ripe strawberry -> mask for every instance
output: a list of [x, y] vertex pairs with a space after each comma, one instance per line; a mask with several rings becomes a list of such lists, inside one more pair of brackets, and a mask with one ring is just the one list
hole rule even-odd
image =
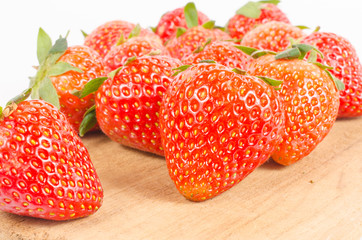
[[318, 58], [318, 62], [333, 67], [330, 71], [345, 84], [345, 90], [340, 92], [340, 104], [338, 117], [353, 117], [362, 116], [362, 66], [355, 49], [350, 42], [346, 39], [333, 33], [321, 32], [314, 32], [302, 40], [301, 42], [316, 46], [323, 54], [324, 58]]
[[245, 34], [241, 42], [241, 45], [250, 47], [258, 49], [267, 50], [278, 52], [282, 51], [286, 49], [290, 46], [290, 39], [298, 39], [304, 37], [305, 35], [301, 29], [290, 24], [282, 22], [271, 21], [264, 24], [260, 25], [254, 29]]
[[181, 63], [176, 59], [166, 56], [144, 56], [136, 58], [123, 67], [114, 72], [114, 76], [107, 79], [101, 86], [96, 93], [96, 116], [100, 127], [105, 134], [115, 141], [128, 146], [160, 155], [164, 155], [160, 137], [158, 119], [159, 113], [159, 107], [161, 103], [162, 97], [167, 87], [172, 80], [172, 69], [178, 67]]
[[[251, 75], [264, 76], [283, 81], [279, 94], [284, 103], [286, 124], [283, 139], [272, 156], [275, 161], [283, 165], [289, 165], [296, 162], [310, 154], [329, 132], [335, 121], [337, 116], [339, 104], [339, 93], [330, 75], [318, 65], [302, 60], [304, 56], [300, 57], [300, 52], [294, 56], [290, 55], [290, 50], [288, 50], [287, 59], [283, 59], [283, 54], [262, 56], [251, 63], [248, 70]], [[299, 56], [299, 59], [292, 59]], [[297, 50], [294, 47], [292, 51]]]
[[249, 56], [237, 48], [239, 46], [234, 43], [229, 41], [213, 41], [215, 42], [208, 43], [204, 46], [197, 49], [190, 55], [184, 58], [182, 61], [185, 64], [195, 64], [203, 60], [212, 60], [218, 63], [231, 68], [236, 68], [245, 69]]
[[266, 161], [274, 150], [276, 145], [280, 142], [284, 126], [284, 117], [283, 108], [275, 90], [270, 86], [257, 77], [237, 74], [229, 68], [219, 64], [201, 63], [192, 66], [178, 75], [166, 91], [160, 112], [160, 120], [161, 134], [165, 150], [165, 155], [170, 177], [174, 182], [179, 192], [192, 201], [202, 201], [213, 197], [227, 190], [239, 182], [249, 174], [257, 167]]
[[126, 63], [127, 59], [134, 56], [140, 57], [147, 54], [154, 52], [163, 55], [169, 55], [169, 54], [165, 47], [161, 43], [150, 38], [140, 37], [133, 37], [118, 45], [113, 46], [106, 56], [104, 58], [105, 70], [107, 73], [116, 69], [122, 66]]
[[48, 40], [49, 44], [38, 45], [38, 52], [43, 52], [43, 55], [39, 57], [39, 67], [36, 75], [32, 80], [31, 85], [33, 99], [42, 99], [47, 101], [58, 107], [67, 117], [70, 123], [77, 132], [81, 122], [85, 113], [90, 107], [94, 105], [94, 94], [81, 99], [71, 93], [74, 91], [81, 90], [86, 83], [93, 79], [104, 76], [104, 68], [102, 60], [97, 52], [86, 46], [75, 46], [67, 47], [67, 43], [65, 38], [60, 38], [51, 48], [51, 41], [48, 35], [42, 30], [40, 30], [38, 40], [39, 44]]
[[199, 23], [195, 25], [201, 25], [209, 21], [209, 19], [206, 15], [201, 12], [196, 10], [195, 5], [192, 3], [188, 3], [185, 7], [181, 8], [178, 8], [172, 11], [165, 13], [161, 18], [156, 28], [155, 32], [163, 41], [165, 43], [172, 38], [176, 37], [177, 28], [181, 27], [187, 29], [188, 27], [185, 17], [190, 11], [197, 14], [197, 23]]
[[[88, 35], [85, 38], [84, 45], [89, 47], [95, 50], [99, 53], [102, 58], [107, 54], [111, 47], [115, 45], [122, 36], [127, 39], [132, 32], [133, 29], [138, 28], [135, 24], [124, 21], [118, 20], [107, 22], [99, 26]], [[139, 29], [139, 36], [143, 36], [151, 38], [158, 41], [162, 42], [158, 36], [152, 32], [146, 29]]]
[[285, 13], [280, 10], [277, 6], [278, 1], [272, 0], [270, 1], [249, 2], [238, 10], [234, 16], [229, 20], [227, 25], [227, 29], [231, 37], [237, 39], [243, 39], [245, 34], [259, 25], [272, 21], [277, 21], [287, 23], [291, 23]]
[[31, 100], [9, 105], [1, 114], [0, 130], [0, 210], [20, 215], [55, 220], [65, 220], [84, 217], [96, 212], [102, 204], [103, 192], [102, 187], [87, 150], [63, 114], [50, 104], [40, 100]]

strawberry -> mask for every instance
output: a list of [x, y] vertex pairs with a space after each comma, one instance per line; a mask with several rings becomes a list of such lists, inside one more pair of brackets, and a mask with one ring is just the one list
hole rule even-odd
[[334, 33], [320, 32], [314, 32], [306, 37], [301, 41], [304, 43], [316, 46], [324, 55], [323, 59], [319, 57], [317, 61], [334, 68], [329, 71], [345, 84], [345, 90], [340, 92], [340, 104], [338, 117], [353, 117], [362, 116], [362, 68], [361, 63], [355, 49], [348, 40]]
[[142, 57], [134, 57], [124, 66], [114, 71], [112, 76], [105, 81], [100, 87], [96, 93], [96, 117], [102, 131], [113, 140], [122, 144], [141, 150], [146, 151], [160, 155], [164, 155], [160, 136], [158, 119], [160, 106], [163, 94], [169, 84], [172, 80], [172, 69], [177, 67], [182, 64], [176, 59], [166, 56], [144, 56]]
[[81, 122], [85, 113], [90, 107], [94, 105], [94, 94], [81, 99], [71, 93], [75, 91], [82, 89], [87, 82], [93, 79], [104, 76], [104, 69], [103, 62], [97, 52], [86, 46], [74, 46], [68, 47], [66, 39], [62, 38], [58, 39], [55, 44], [51, 47], [51, 38], [40, 28], [38, 39], [38, 51], [39, 67], [36, 75], [32, 80], [30, 84], [32, 91], [32, 98], [37, 99], [42, 99], [47, 101], [58, 107], [67, 117], [70, 123], [77, 132]]
[[185, 16], [189, 16], [191, 14], [197, 15], [197, 20], [196, 18], [197, 24], [195, 25], [201, 25], [209, 21], [209, 18], [205, 14], [201, 12], [196, 10], [194, 3], [188, 3], [185, 7], [176, 9], [172, 11], [165, 13], [161, 18], [155, 30], [155, 32], [163, 41], [165, 43], [172, 38], [176, 37], [177, 28], [181, 27], [187, 29], [188, 27]]
[[149, 30], [140, 28], [140, 26], [126, 21], [118, 20], [107, 22], [99, 26], [89, 34], [90, 35], [85, 34], [85, 38], [84, 45], [89, 47], [95, 50], [99, 53], [102, 58], [107, 54], [111, 47], [115, 45], [121, 37], [128, 39], [129, 35], [133, 35], [133, 29], [137, 32], [140, 31], [139, 36], [143, 36], [151, 38], [158, 41], [162, 42], [160, 38], [155, 34]]
[[53, 220], [65, 220], [83, 217], [90, 215], [97, 211], [102, 204], [103, 192], [101, 184], [87, 150], [68, 121], [65, 115], [52, 105], [41, 100], [26, 100], [17, 104], [13, 103], [9, 105], [2, 111], [0, 119], [0, 210], [20, 215]]
[[132, 37], [125, 41], [113, 46], [104, 59], [105, 69], [107, 73], [108, 73], [124, 65], [128, 58], [135, 56], [139, 57], [147, 54], [154, 53], [165, 55], [169, 55], [169, 54], [165, 47], [161, 43], [150, 38], [140, 37]]
[[328, 70], [325, 70], [326, 66], [317, 63], [309, 62], [303, 60], [304, 56], [308, 51], [314, 48], [304, 44], [297, 44], [292, 48], [275, 56], [270, 54], [259, 57], [250, 64], [248, 71], [251, 75], [264, 76], [283, 81], [279, 95], [284, 103], [286, 124], [284, 133], [283, 140], [278, 146], [277, 150], [272, 154], [272, 158], [277, 162], [283, 165], [289, 165], [296, 162], [310, 154], [329, 132], [335, 121], [338, 113], [339, 101], [339, 93], [333, 80], [339, 83]]
[[304, 37], [305, 35], [301, 29], [290, 24], [282, 22], [271, 21], [264, 24], [260, 25], [254, 29], [245, 34], [241, 42], [241, 45], [264, 50], [269, 50], [273, 51], [278, 52], [285, 50], [290, 46], [290, 39], [298, 39]]
[[236, 68], [245, 69], [246, 65], [248, 61], [248, 55], [244, 54], [245, 53], [238, 49], [238, 45], [232, 42], [228, 41], [216, 41], [212, 42], [207, 42], [204, 46], [197, 49], [190, 55], [184, 58], [182, 61], [185, 64], [195, 64], [203, 60], [211, 60], [215, 61], [220, 64], [227, 66], [231, 68]]
[[180, 193], [190, 200], [195, 201], [202, 201], [218, 195], [234, 186], [249, 174], [257, 167], [266, 161], [274, 150], [276, 145], [280, 142], [284, 126], [284, 117], [283, 108], [275, 90], [259, 78], [252, 76], [237, 74], [232, 69], [216, 63], [199, 63], [190, 67], [179, 74], [166, 91], [160, 112], [160, 120], [161, 136], [164, 144], [166, 161], [170, 176]]
[[277, 21], [287, 23], [291, 23], [285, 13], [280, 10], [276, 5], [280, 2], [277, 0], [266, 0], [268, 1], [249, 2], [239, 9], [236, 13], [228, 22], [226, 27], [231, 37], [237, 39], [243, 39], [245, 34], [259, 25], [272, 21]]

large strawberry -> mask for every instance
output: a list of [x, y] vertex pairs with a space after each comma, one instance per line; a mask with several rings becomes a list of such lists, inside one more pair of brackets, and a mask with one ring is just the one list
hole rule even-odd
[[278, 52], [282, 51], [286, 49], [290, 46], [291, 38], [296, 40], [301, 38], [305, 36], [304, 32], [298, 27], [292, 25], [288, 23], [273, 21], [271, 21], [264, 24], [259, 25], [259, 26], [245, 34], [240, 44], [246, 46], [258, 49], [267, 50]]
[[105, 134], [115, 141], [128, 146], [160, 155], [164, 154], [159, 131], [159, 108], [161, 104], [163, 94], [172, 80], [173, 68], [177, 68], [181, 64], [179, 60], [166, 56], [145, 56], [141, 57], [135, 57], [128, 61], [126, 65], [114, 71], [112, 76], [105, 81], [100, 87], [96, 93], [96, 117], [100, 127]]
[[179, 192], [192, 201], [202, 201], [216, 196], [234, 186], [249, 174], [257, 167], [266, 161], [279, 143], [284, 126], [284, 116], [282, 104], [273, 88], [257, 77], [238, 74], [230, 68], [214, 63], [201, 63], [192, 66], [179, 74], [166, 91], [160, 112], [160, 118], [161, 134], [165, 150], [165, 155], [170, 177], [174, 182]]
[[131, 35], [133, 35], [133, 31], [140, 32], [138, 36], [145, 36], [161, 42], [162, 42], [158, 35], [147, 29], [140, 28], [140, 26], [126, 21], [118, 20], [113, 20], [115, 21], [110, 21], [103, 24], [99, 26], [95, 29], [88, 35], [86, 35], [84, 45], [89, 47], [95, 50], [99, 53], [101, 57], [104, 57], [108, 52], [122, 37], [126, 39]]
[[104, 69], [102, 60], [96, 52], [88, 47], [84, 46], [74, 46], [68, 47], [66, 39], [62, 37], [56, 41], [52, 47], [50, 37], [40, 28], [38, 39], [38, 54], [39, 66], [36, 75], [31, 80], [30, 86], [32, 91], [32, 98], [45, 100], [51, 103], [60, 109], [67, 117], [70, 123], [77, 132], [84, 114], [90, 107], [94, 105], [94, 94], [90, 95], [85, 98], [81, 99], [71, 93], [75, 91], [82, 89], [85, 84], [91, 80], [104, 76]]
[[236, 13], [228, 22], [226, 27], [231, 37], [238, 39], [243, 39], [244, 35], [248, 32], [253, 29], [257, 26], [271, 21], [278, 21], [280, 22], [291, 23], [285, 13], [280, 10], [276, 5], [280, 2], [277, 0], [266, 0], [268, 1], [249, 2], [239, 9]]
[[314, 62], [311, 58], [309, 62], [303, 60], [306, 53], [310, 50], [318, 50], [308, 45], [302, 44], [297, 44], [292, 48], [275, 56], [273, 55], [265, 55], [260, 57], [251, 63], [248, 70], [250, 74], [258, 76], [264, 76], [283, 81], [279, 94], [284, 103], [286, 123], [283, 140], [278, 146], [277, 150], [273, 153], [272, 158], [277, 162], [284, 165], [289, 165], [296, 162], [310, 154], [329, 132], [333, 125], [337, 116], [339, 104], [339, 93], [336, 86], [340, 86], [340, 82], [326, 69], [328, 67]]
[[41, 100], [28, 100], [17, 103], [12, 103], [0, 112], [0, 210], [21, 215], [54, 220], [65, 220], [84, 217], [97, 211], [102, 204], [103, 192], [101, 184], [87, 150], [68, 121], [65, 115], [52, 105]]
[[302, 40], [302, 42], [316, 46], [324, 55], [323, 59], [319, 57], [318, 61], [326, 65], [333, 67], [330, 71], [345, 84], [345, 90], [340, 92], [340, 104], [338, 117], [351, 117], [362, 116], [362, 66], [355, 49], [348, 40], [334, 33], [320, 32], [313, 32]]
[[177, 28], [181, 27], [186, 29], [192, 26], [188, 25], [186, 19], [192, 17], [192, 15], [196, 15], [195, 21], [197, 21], [194, 25], [201, 25], [210, 20], [206, 15], [201, 12], [196, 10], [194, 3], [188, 3], [185, 7], [176, 9], [172, 11], [165, 13], [161, 18], [155, 30], [155, 33], [160, 36], [164, 43], [165, 43], [172, 38], [176, 37]]
[[245, 69], [249, 56], [242, 52], [234, 42], [230, 41], [215, 41], [213, 42], [208, 42], [203, 46], [198, 48], [191, 54], [183, 59], [182, 62], [185, 64], [194, 64], [204, 60], [212, 60], [218, 63], [232, 68], [236, 68]]

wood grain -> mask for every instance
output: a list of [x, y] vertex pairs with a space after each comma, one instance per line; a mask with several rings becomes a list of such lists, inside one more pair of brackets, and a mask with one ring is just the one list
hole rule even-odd
[[310, 155], [301, 161], [286, 168], [270, 161], [261, 166], [235, 187], [215, 198], [201, 203], [191, 202], [180, 196], [169, 177], [164, 159], [156, 156], [120, 146], [101, 134], [91, 134], [83, 139], [89, 150], [94, 164], [101, 179], [105, 191], [104, 204], [97, 213], [87, 218], [64, 222], [55, 222], [18, 216], [2, 212], [0, 214], [0, 240], [58, 240], [91, 239], [300, 239], [326, 239], [330, 240], [351, 239], [361, 239], [362, 233], [362, 118], [338, 120], [328, 136]]

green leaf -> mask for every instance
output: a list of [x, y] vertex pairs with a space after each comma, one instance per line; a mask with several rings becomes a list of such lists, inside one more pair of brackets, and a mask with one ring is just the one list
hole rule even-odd
[[322, 58], [323, 58], [323, 54], [315, 47], [311, 45], [307, 44], [303, 44], [299, 43], [300, 44], [294, 44], [293, 43], [292, 48], [298, 48], [301, 54], [299, 57], [299, 59], [304, 59], [305, 55], [310, 51], [313, 50], [317, 52], [321, 57]]
[[3, 117], [3, 109], [0, 105], [0, 122]]
[[309, 29], [311, 29], [307, 26], [301, 25], [298, 25], [294, 26], [302, 30]]
[[157, 29], [157, 27], [150, 27], [151, 31], [155, 33], [156, 33]]
[[315, 63], [317, 60], [317, 52], [313, 50], [309, 53], [308, 60], [307, 61], [311, 63]]
[[180, 27], [178, 27], [176, 31], [176, 36], [177, 38], [184, 34], [187, 30], [187, 29]]
[[272, 4], [277, 5], [280, 3], [280, 0], [262, 0], [258, 2], [263, 3], [268, 3]]
[[276, 89], [276, 90], [280, 89], [279, 87], [283, 82], [283, 81], [270, 78], [263, 76], [256, 76], [261, 79], [268, 84]]
[[45, 77], [41, 83], [40, 82], [39, 91], [39, 97], [45, 101], [52, 104], [59, 109], [60, 107], [59, 98], [57, 94], [56, 90], [50, 79], [51, 78]]
[[98, 89], [108, 77], [100, 77], [91, 80], [84, 85], [82, 90], [73, 92], [71, 93], [79, 98], [83, 98], [97, 91]]
[[232, 71], [236, 73], [241, 75], [245, 75], [246, 73], [246, 71], [239, 68], [233, 68]]
[[118, 40], [117, 41], [116, 46], [118, 46], [126, 42], [126, 40], [124, 36], [123, 32], [122, 32]]
[[195, 5], [193, 2], [188, 2], [184, 8], [184, 14], [188, 29], [193, 27], [198, 26], [198, 13]]
[[108, 74], [108, 77], [112, 79], [113, 81], [113, 79], [123, 67], [122, 65], [121, 67], [120, 67], [113, 71]]
[[202, 25], [205, 29], [213, 29], [215, 25], [215, 21], [211, 20], [207, 22]]
[[52, 65], [48, 71], [47, 77], [48, 76], [58, 76], [63, 74], [69, 71], [75, 71], [80, 73], [84, 73], [83, 72], [82, 70], [78, 68], [73, 66], [70, 64], [66, 62], [58, 62], [54, 65]]
[[193, 52], [194, 53], [199, 53], [203, 51], [205, 47], [211, 43], [212, 41], [211, 37], [210, 39], [209, 37], [203, 46], [201, 46], [197, 47]]
[[50, 54], [63, 53], [65, 52], [68, 46], [66, 38], [60, 37], [55, 43], [52, 47], [49, 52]]
[[128, 38], [129, 39], [133, 37], [136, 37], [140, 35], [141, 31], [141, 27], [138, 23], [132, 30], [129, 35]]
[[175, 68], [171, 69], [176, 72], [172, 75], [173, 77], [186, 70], [192, 66], [193, 65], [183, 65], [177, 68]]
[[242, 51], [246, 54], [251, 56], [254, 52], [259, 51], [258, 49], [245, 46], [239, 45], [235, 45], [235, 47]]
[[32, 91], [32, 90], [33, 89], [29, 88], [25, 90], [20, 94], [16, 96], [10, 100], [8, 102], [6, 105], [11, 105], [9, 104], [14, 103], [18, 104], [23, 101], [27, 99], [30, 95]]
[[124, 66], [126, 66], [133, 62], [135, 60], [136, 60], [137, 57], [135, 56], [128, 58], [124, 64]]
[[265, 55], [271, 54], [272, 55], [276, 55], [276, 52], [267, 50], [259, 50], [254, 52], [250, 55], [250, 56], [255, 59], [256, 59]]
[[276, 60], [281, 59], [298, 59], [301, 55], [301, 53], [299, 49], [297, 48], [292, 48], [288, 49], [282, 52], [278, 53], [275, 57]]
[[201, 60], [197, 63], [216, 63], [216, 61], [212, 60], [204, 59], [206, 60]]
[[328, 70], [335, 69], [333, 67], [319, 63], [320, 62], [313, 62], [313, 64], [324, 70]]
[[261, 9], [262, 3], [258, 2], [248, 2], [242, 7], [236, 11], [236, 14], [245, 16], [246, 17], [256, 19], [260, 17], [261, 13]]
[[85, 32], [86, 31], [80, 30], [84, 38], [85, 38], [89, 35]]
[[325, 70], [325, 71], [333, 81], [335, 84], [336, 88], [340, 91], [341, 91], [345, 90], [345, 86], [343, 82], [339, 79], [334, 76], [329, 70]]
[[52, 43], [51, 39], [47, 33], [41, 28], [39, 28], [38, 36], [37, 41], [37, 58], [40, 65], [46, 58], [49, 52], [52, 47]]
[[79, 128], [79, 135], [82, 137], [97, 124], [96, 114], [95, 105], [93, 106], [86, 111], [88, 112], [85, 113], [82, 121]]

